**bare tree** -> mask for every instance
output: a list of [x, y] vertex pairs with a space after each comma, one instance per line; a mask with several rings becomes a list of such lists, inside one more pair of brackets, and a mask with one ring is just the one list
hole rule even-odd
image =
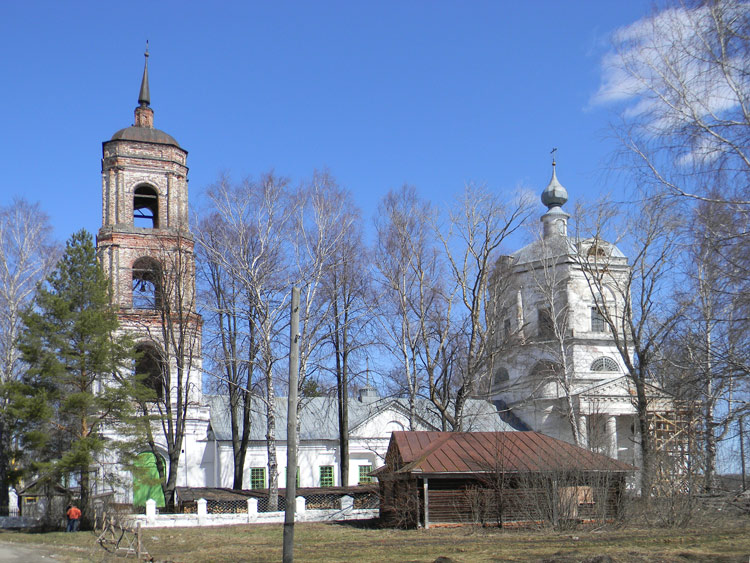
[[747, 205], [750, 201], [746, 192], [750, 171], [750, 85], [747, 70], [750, 53], [750, 5], [736, 0], [690, 3], [677, 0], [666, 4], [652, 15], [619, 30], [613, 36], [613, 49], [604, 57], [604, 80], [594, 100], [603, 103], [622, 103], [622, 125], [617, 129], [627, 151], [636, 157], [635, 164], [645, 176], [677, 194], [715, 201], [730, 201]]
[[9, 502], [8, 492], [13, 428], [12, 416], [8, 407], [12, 384], [21, 374], [21, 355], [17, 346], [22, 324], [21, 313], [33, 298], [37, 283], [44, 279], [54, 265], [59, 255], [59, 249], [51, 240], [51, 228], [47, 215], [42, 212], [38, 204], [31, 204], [22, 199], [16, 199], [8, 207], [0, 207], [0, 515], [7, 515]]
[[[693, 245], [687, 265], [694, 292], [688, 311], [688, 323], [682, 328], [683, 344], [677, 355], [685, 364], [682, 392], [692, 377], [692, 396], [703, 401], [705, 472], [706, 486], [710, 487], [715, 471], [717, 442], [726, 432], [738, 407], [744, 407], [747, 396], [742, 385], [746, 364], [741, 352], [747, 306], [748, 248], [747, 214], [750, 201], [747, 191], [750, 178], [750, 83], [747, 70], [750, 59], [750, 5], [739, 0], [721, 0], [713, 2], [668, 2], [650, 16], [617, 31], [613, 37], [613, 47], [604, 60], [604, 80], [595, 100], [620, 104], [622, 121], [617, 129], [627, 162], [639, 175], [639, 179], [690, 201], [694, 205], [685, 213], [694, 215], [698, 231], [692, 234]], [[706, 213], [717, 216], [706, 222]], [[728, 415], [722, 420], [718, 411]]]
[[[460, 360], [459, 364], [460, 382], [451, 401], [447, 402], [438, 398], [433, 370], [428, 369], [430, 397], [436, 407], [448, 421], [454, 430], [461, 431], [464, 404], [477, 390], [482, 376], [492, 364], [492, 357], [498, 351], [494, 348], [493, 323], [498, 319], [497, 302], [491, 299], [491, 276], [504, 241], [521, 226], [530, 213], [531, 206], [528, 198], [518, 197], [507, 204], [484, 187], [468, 185], [456, 208], [450, 214], [447, 232], [440, 234], [456, 296], [456, 303], [451, 322], [459, 340]], [[423, 321], [423, 336], [430, 330]]]
[[[677, 210], [669, 198], [653, 196], [643, 200], [641, 206], [624, 209], [613, 204], [601, 204], [584, 212], [578, 211], [579, 222], [591, 222], [578, 227], [593, 235], [587, 238], [578, 237], [578, 251], [573, 254], [586, 279], [595, 305], [626, 368], [626, 375], [633, 386], [641, 462], [641, 489], [646, 496], [649, 492], [654, 469], [654, 447], [649, 425], [650, 385], [658, 379], [654, 371], [661, 347], [675, 329], [684, 311], [684, 304], [674, 298], [676, 256], [679, 251], [680, 224]], [[620, 241], [629, 247], [630, 264], [612, 243], [606, 242], [605, 234], [619, 229], [628, 234], [628, 238]]]
[[331, 257], [323, 282], [322, 293], [324, 298], [330, 305], [330, 315], [328, 320], [327, 339], [333, 353], [333, 366], [330, 368], [335, 377], [338, 409], [339, 443], [340, 451], [339, 462], [340, 466], [341, 486], [349, 486], [349, 407], [350, 385], [357, 373], [355, 366], [355, 359], [358, 353], [369, 344], [367, 329], [372, 317], [372, 309], [368, 303], [371, 295], [369, 269], [366, 262], [368, 254], [362, 239], [361, 223], [357, 211], [350, 211], [353, 221], [343, 221], [348, 228]]
[[377, 319], [382, 332], [379, 342], [398, 359], [397, 378], [399, 385], [404, 385], [409, 404], [409, 417], [410, 429], [416, 429], [417, 399], [422, 390], [421, 369], [422, 339], [419, 322], [425, 317], [431, 315], [440, 300], [438, 296], [441, 286], [439, 256], [436, 245], [437, 241], [431, 226], [434, 212], [428, 203], [420, 199], [412, 186], [404, 186], [398, 190], [389, 192], [380, 204], [376, 220], [377, 244], [374, 260], [379, 276], [378, 306], [379, 312]]
[[544, 335], [546, 342], [542, 347], [551, 359], [544, 384], [552, 380], [565, 403], [564, 415], [569, 427], [575, 445], [583, 446], [582, 433], [585, 429], [579, 428], [577, 408], [573, 395], [574, 391], [575, 368], [572, 344], [573, 344], [571, 311], [568, 295], [570, 280], [568, 265], [571, 261], [567, 237], [550, 239], [541, 237], [538, 242], [540, 253], [538, 266], [532, 266], [532, 278], [535, 285], [535, 290], [540, 296], [549, 322]]
[[348, 441], [348, 401], [353, 353], [363, 344], [360, 330], [364, 321], [367, 269], [364, 262], [365, 253], [360, 227], [359, 214], [349, 192], [339, 186], [328, 170], [314, 172], [311, 180], [303, 184], [295, 196], [297, 202], [295, 227], [291, 243], [294, 252], [296, 285], [301, 287], [299, 357], [299, 390], [298, 417], [309, 390], [321, 388], [320, 375], [330, 370], [326, 343], [332, 346], [338, 410], [341, 485], [348, 485], [349, 454]]
[[220, 218], [224, 232], [222, 239], [213, 242], [203, 239], [208, 259], [220, 267], [229, 275], [242, 295], [243, 310], [239, 313], [248, 327], [245, 337], [253, 338], [247, 347], [248, 379], [255, 380], [255, 371], [261, 386], [257, 396], [265, 405], [268, 464], [269, 506], [276, 507], [278, 502], [278, 465], [276, 451], [275, 375], [276, 363], [285, 356], [279, 344], [286, 321], [286, 304], [291, 285], [290, 265], [287, 256], [292, 254], [289, 241], [296, 207], [290, 197], [287, 180], [268, 173], [257, 182], [248, 180], [239, 185], [233, 185], [225, 179], [213, 186], [209, 193], [210, 204], [213, 212]]
[[340, 187], [330, 173], [315, 171], [310, 181], [303, 184], [294, 196], [296, 202], [294, 222], [290, 240], [290, 248], [294, 259], [292, 275], [295, 280], [294, 285], [301, 287], [300, 320], [300, 359], [299, 374], [300, 408], [304, 404], [305, 390], [320, 365], [323, 343], [327, 341], [329, 323], [333, 315], [331, 296], [323, 291], [327, 275], [335, 268], [347, 238], [353, 229], [357, 214], [352, 212], [354, 205], [348, 192]]
[[[674, 341], [670, 365], [665, 366], [665, 371], [673, 376], [665, 382], [682, 399], [701, 404], [703, 433], [701, 444], [705, 489], [710, 490], [715, 486], [718, 445], [728, 437], [734, 423], [744, 412], [748, 388], [747, 321], [745, 290], [746, 276], [738, 272], [744, 271], [742, 256], [737, 256], [734, 238], [738, 225], [742, 225], [744, 217], [739, 214], [735, 205], [713, 202], [700, 202], [697, 206], [687, 233], [686, 264], [688, 295], [685, 318]], [[697, 458], [692, 465], [699, 468]]]
[[[196, 389], [201, 390], [201, 342], [202, 320], [196, 309], [194, 241], [185, 228], [177, 228], [173, 232], [157, 236], [158, 244], [146, 261], [137, 261], [134, 266], [134, 307], [143, 310], [136, 318], [137, 329], [149, 342], [136, 347], [142, 356], [136, 364], [136, 371], [144, 389], [137, 397], [142, 416], [142, 428], [151, 451], [155, 457], [166, 505], [173, 510], [175, 502], [175, 492], [187, 421], [187, 413], [190, 406], [196, 404], [193, 398]], [[166, 465], [158, 450], [158, 445], [163, 441], [168, 459]]]
[[228, 396], [233, 457], [233, 489], [243, 489], [245, 458], [250, 437], [253, 384], [252, 376], [257, 370], [259, 348], [252, 299], [237, 278], [233, 276], [228, 266], [231, 262], [224, 254], [236, 244], [233, 234], [219, 213], [214, 212], [199, 223], [198, 231], [200, 275], [205, 288], [204, 299], [208, 315], [204, 337], [204, 349], [218, 388], [224, 390]]

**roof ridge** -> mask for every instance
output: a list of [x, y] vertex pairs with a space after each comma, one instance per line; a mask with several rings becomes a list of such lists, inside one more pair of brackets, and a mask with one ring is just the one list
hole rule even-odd
[[425, 447], [417, 458], [413, 461], [404, 466], [403, 470], [411, 469], [417, 466], [427, 459], [427, 457], [433, 453], [447, 442], [451, 440], [454, 434], [458, 434], [453, 432], [435, 432], [439, 434], [444, 434], [443, 436], [439, 436], [432, 442]]

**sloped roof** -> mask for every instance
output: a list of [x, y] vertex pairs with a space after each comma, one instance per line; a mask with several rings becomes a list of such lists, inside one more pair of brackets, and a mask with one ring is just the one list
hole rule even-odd
[[[546, 258], [551, 258], [563, 256], [574, 256], [589, 248], [594, 243], [594, 239], [586, 239], [582, 240], [576, 237], [564, 236], [554, 236], [543, 239], [534, 241], [511, 254], [515, 264], [519, 265], [537, 261]], [[612, 259], [617, 259], [618, 263], [627, 258], [617, 246], [605, 241], [597, 241], [601, 246], [606, 249]]]
[[400, 467], [387, 466], [377, 473], [395, 472], [400, 473], [442, 474], [488, 472], [602, 471], [613, 472], [635, 471], [635, 467], [537, 432], [406, 432], [393, 432], [386, 459], [391, 463], [398, 458]]
[[[300, 440], [338, 440], [338, 409], [335, 397], [316, 397], [304, 400], [300, 416]], [[408, 416], [408, 403], [405, 399], [387, 398], [369, 402], [362, 402], [352, 399], [349, 404], [349, 430], [354, 430], [379, 414], [391, 410]], [[512, 427], [501, 420], [495, 407], [488, 401], [471, 399], [465, 403], [465, 427], [471, 430], [488, 431], [513, 431]], [[231, 424], [228, 397], [223, 395], [203, 396], [210, 408], [211, 429], [218, 440], [231, 440]], [[254, 400], [251, 409], [251, 440], [264, 441], [266, 432], [265, 405], [261, 400]], [[418, 419], [423, 427], [437, 429], [441, 427], [439, 415], [431, 408], [428, 400], [420, 399], [417, 406]], [[276, 439], [286, 441], [287, 397], [277, 397], [275, 401], [276, 425]]]
[[122, 140], [134, 141], [150, 143], [172, 145], [180, 148], [179, 143], [171, 136], [156, 128], [131, 126], [118, 131], [112, 136], [111, 141]]

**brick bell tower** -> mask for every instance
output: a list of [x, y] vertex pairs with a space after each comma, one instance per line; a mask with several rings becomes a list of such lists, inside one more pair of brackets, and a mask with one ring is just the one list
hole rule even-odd
[[102, 174], [102, 225], [97, 236], [97, 246], [104, 270], [111, 280], [114, 301], [119, 307], [121, 328], [132, 333], [140, 353], [136, 365], [136, 372], [148, 374], [147, 383], [154, 389], [158, 400], [182, 401], [175, 396], [179, 389], [189, 389], [189, 403], [198, 404], [201, 398], [201, 317], [196, 313], [194, 242], [189, 230], [188, 215], [187, 153], [172, 136], [154, 127], [154, 113], [150, 106], [147, 51], [133, 126], [116, 131], [109, 141], [103, 142]]

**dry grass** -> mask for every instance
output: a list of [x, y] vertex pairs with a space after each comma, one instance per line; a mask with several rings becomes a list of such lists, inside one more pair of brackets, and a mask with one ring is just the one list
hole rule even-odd
[[[736, 520], [727, 524], [693, 529], [650, 529], [628, 528], [560, 533], [481, 529], [466, 527], [408, 531], [329, 524], [297, 524], [295, 531], [295, 557], [300, 562], [370, 561], [385, 562], [431, 562], [441, 556], [463, 563], [494, 561], [541, 561], [569, 563], [583, 561], [644, 562], [747, 562], [750, 555], [749, 522]], [[281, 561], [282, 525], [256, 525], [208, 528], [143, 529], [143, 545], [156, 560], [180, 562]], [[2, 532], [0, 542], [19, 542], [54, 551], [60, 561], [114, 561], [120, 559], [109, 555], [95, 544], [95, 535], [90, 532], [33, 534]]]

